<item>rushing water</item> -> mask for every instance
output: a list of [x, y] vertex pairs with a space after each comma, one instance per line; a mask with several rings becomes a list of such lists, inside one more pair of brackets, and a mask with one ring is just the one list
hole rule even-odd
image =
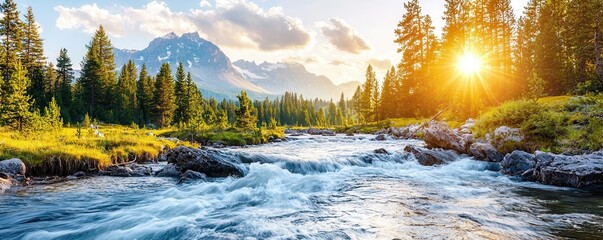
[[[299, 137], [286, 142], [246, 148], [226, 150], [224, 155], [254, 163], [246, 164], [247, 174], [242, 178], [231, 178], [177, 185], [177, 179], [152, 177], [130, 178], [96, 177], [52, 185], [30, 187], [16, 194], [0, 195], [0, 239], [267, 239], [502, 239], [603, 238], [603, 194], [572, 189], [553, 187], [517, 181], [494, 171], [496, 166], [467, 158], [440, 167], [424, 167], [402, 152], [406, 144], [422, 145], [417, 141], [371, 141], [372, 136], [339, 137]], [[372, 151], [383, 147], [392, 155], [377, 155]]]

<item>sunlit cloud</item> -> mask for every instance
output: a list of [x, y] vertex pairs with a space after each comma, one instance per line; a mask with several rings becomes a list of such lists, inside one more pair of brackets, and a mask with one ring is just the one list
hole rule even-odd
[[318, 25], [322, 34], [329, 39], [329, 42], [339, 50], [350, 53], [357, 54], [361, 53], [363, 51], [370, 50], [369, 44], [353, 29], [346, 23], [342, 20], [337, 18], [331, 18], [328, 23], [320, 22]]
[[134, 34], [144, 34], [156, 37], [172, 32], [179, 34], [188, 32], [197, 31], [205, 38], [222, 46], [238, 48], [257, 48], [267, 51], [307, 47], [312, 41], [312, 36], [299, 19], [285, 15], [280, 7], [275, 7], [265, 10], [253, 3], [246, 0], [217, 0], [214, 8], [208, 1], [201, 1], [200, 6], [209, 10], [193, 9], [187, 12], [172, 11], [165, 2], [153, 1], [140, 8], [126, 7], [108, 10], [100, 7], [96, 4], [89, 4], [76, 8], [69, 8], [59, 5], [54, 8], [60, 14], [55, 24], [60, 30], [71, 29], [82, 29], [86, 32], [92, 32], [102, 24], [110, 35], [117, 37], [123, 37]]

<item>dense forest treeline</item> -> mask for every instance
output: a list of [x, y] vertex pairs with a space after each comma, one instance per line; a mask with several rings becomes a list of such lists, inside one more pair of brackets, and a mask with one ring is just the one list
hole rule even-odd
[[[437, 36], [430, 16], [423, 13], [418, 0], [411, 0], [404, 3], [404, 12], [395, 33], [401, 60], [397, 67], [390, 69], [380, 87], [371, 66], [367, 69], [366, 82], [356, 90], [353, 101], [356, 110], [364, 121], [396, 117], [430, 116], [447, 107], [451, 116], [461, 119], [477, 115], [486, 107], [496, 105], [511, 99], [571, 94], [597, 93], [603, 91], [603, 64], [601, 58], [603, 43], [602, 27], [603, 21], [603, 0], [530, 0], [519, 18], [515, 17], [510, 0], [445, 0], [444, 25], [441, 36]], [[469, 75], [459, 73], [458, 66], [459, 59], [467, 54], [478, 56], [482, 66], [479, 72]]]
[[[47, 62], [35, 18], [31, 7], [22, 17], [14, 0], [5, 0], [1, 6], [3, 14], [0, 24], [1, 47], [0, 52], [0, 125], [20, 130], [33, 130], [60, 127], [61, 123], [79, 123], [87, 116], [100, 122], [162, 127], [174, 125], [194, 129], [236, 127], [246, 129], [262, 126], [273, 127], [278, 125], [301, 126], [328, 126], [352, 124], [389, 118], [430, 116], [442, 109], [448, 109], [451, 116], [459, 119], [477, 115], [484, 108], [515, 98], [603, 91], [603, 66], [601, 62], [601, 50], [603, 43], [600, 26], [603, 13], [603, 3], [598, 0], [530, 0], [519, 20], [515, 17], [509, 0], [446, 0], [445, 23], [441, 36], [436, 36], [431, 17], [423, 13], [418, 0], [404, 2], [404, 12], [395, 33], [401, 60], [399, 64], [387, 71], [381, 85], [372, 66], [367, 67], [366, 80], [349, 100], [342, 95], [339, 101], [311, 99], [292, 93], [286, 93], [279, 98], [252, 101], [244, 91], [238, 97], [238, 101], [204, 98], [189, 73], [185, 73], [182, 63], [175, 67], [165, 63], [157, 74], [149, 73], [144, 65], [139, 67], [130, 61], [118, 70], [114, 60], [113, 46], [102, 26], [94, 33], [80, 64], [82, 70], [79, 79], [74, 77], [73, 64], [66, 49], [61, 49], [55, 64]], [[482, 67], [478, 73], [462, 74], [457, 68], [459, 58], [468, 54], [479, 56]]]

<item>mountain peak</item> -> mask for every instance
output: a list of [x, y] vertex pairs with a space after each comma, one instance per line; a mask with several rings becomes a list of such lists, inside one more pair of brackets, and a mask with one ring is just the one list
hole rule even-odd
[[178, 35], [176, 33], [172, 32], [171, 32], [167, 34], [162, 37], [164, 39], [173, 39], [178, 38]]
[[200, 39], [202, 39], [199, 34], [198, 32], [188, 32], [190, 33], [185, 33], [181, 36], [184, 38], [184, 37], [197, 40]]

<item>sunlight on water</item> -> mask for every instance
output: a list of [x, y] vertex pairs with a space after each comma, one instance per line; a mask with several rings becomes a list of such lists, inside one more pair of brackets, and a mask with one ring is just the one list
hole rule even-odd
[[[249, 163], [247, 176], [239, 179], [231, 178], [177, 185], [176, 179], [148, 177], [144, 178], [119, 178], [101, 177], [48, 186], [36, 186], [16, 195], [0, 195], [0, 235], [4, 239], [238, 239], [242, 237], [288, 239], [430, 239], [469, 238], [501, 239], [509, 238], [536, 239], [560, 237], [603, 237], [603, 197], [576, 190], [518, 182], [491, 170], [496, 169], [492, 164], [465, 159], [440, 167], [423, 167], [401, 150], [408, 144], [423, 145], [417, 141], [372, 141], [372, 136], [340, 137], [300, 137], [288, 142], [228, 150], [220, 156], [237, 158]], [[372, 151], [384, 147], [391, 155], [377, 155]]]

